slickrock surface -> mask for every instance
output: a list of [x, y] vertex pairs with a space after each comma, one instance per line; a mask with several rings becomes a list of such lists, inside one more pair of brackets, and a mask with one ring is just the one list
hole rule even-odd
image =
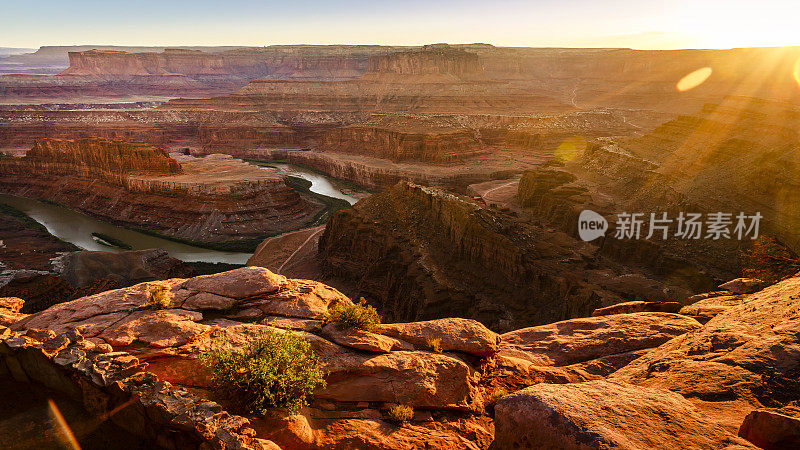
[[516, 392], [499, 400], [496, 407], [496, 429], [495, 446], [503, 449], [520, 448], [584, 450], [593, 449], [638, 449], [651, 448], [736, 449], [757, 448], [702, 415], [691, 403], [679, 395], [664, 389], [643, 388], [629, 384], [604, 381], [593, 381], [569, 385], [540, 384]]
[[[403, 182], [359, 202], [351, 209], [340, 211], [330, 219], [320, 242], [321, 265], [324, 272], [350, 289], [349, 294], [373, 300], [385, 316], [395, 321], [413, 321], [458, 316], [476, 319], [495, 330], [503, 331], [591, 314], [594, 309], [627, 300], [668, 299], [664, 285], [639, 274], [622, 274], [620, 269], [595, 270], [597, 255], [586, 251], [587, 246], [564, 235], [528, 224], [525, 220], [474, 201], [438, 190]], [[600, 260], [609, 267], [616, 266]]]
[[[616, 367], [608, 367], [613, 371], [639, 356], [636, 351], [657, 347], [675, 337], [701, 328], [701, 324], [693, 319], [677, 314], [646, 312], [575, 319], [512, 331], [501, 335], [500, 354], [528, 360], [539, 365], [550, 366], [565, 366], [579, 364], [592, 373], [592, 365], [601, 370], [604, 360], [615, 356], [626, 361]], [[607, 375], [611, 372], [601, 373], [599, 375]]]
[[[388, 325], [372, 332], [349, 331], [324, 322], [328, 310], [335, 305], [352, 303], [349, 299], [334, 289], [313, 281], [289, 279], [259, 267], [247, 267], [215, 275], [144, 283], [59, 304], [14, 323], [14, 331], [44, 329], [51, 333], [78, 331], [89, 341], [129, 352], [145, 363], [162, 380], [207, 391], [209, 375], [197, 359], [203, 349], [220, 345], [223, 338], [240, 345], [265, 330], [298, 333], [307, 339], [327, 372], [327, 387], [314, 393], [311, 406], [289, 419], [295, 426], [288, 425], [278, 418], [252, 418], [260, 436], [291, 448], [300, 441], [313, 448], [347, 444], [345, 430], [363, 430], [362, 442], [382, 448], [401, 448], [405, 445], [419, 446], [428, 439], [432, 448], [449, 448], [456, 442], [475, 448], [485, 448], [492, 439], [491, 421], [483, 411], [483, 394], [480, 386], [482, 359], [474, 355], [491, 356], [497, 351], [498, 336], [476, 322], [463, 319]], [[412, 405], [420, 416], [407, 425], [394, 425], [387, 417], [388, 406], [399, 403]], [[137, 309], [148, 300], [150, 292], [160, 287], [165, 288], [173, 302], [171, 310]], [[414, 343], [428, 337], [441, 339], [444, 353], [437, 353]], [[277, 428], [269, 423], [276, 420], [283, 424]]]
[[216, 155], [200, 158], [178, 155], [172, 159], [161, 149], [144, 144], [92, 139], [69, 141], [47, 139], [39, 141], [24, 157], [0, 156], [0, 168], [4, 173], [0, 186], [4, 192], [55, 201], [115, 223], [141, 228], [198, 242], [219, 242], [252, 240], [300, 226], [310, 219], [322, 206], [300, 195], [287, 184], [286, 176], [270, 170], [263, 170], [225, 155]]
[[[197, 359], [202, 350], [220, 345], [222, 339], [239, 346], [266, 330], [297, 333], [308, 341], [328, 373], [326, 387], [311, 394], [311, 405], [294, 416], [275, 414], [235, 422], [240, 434], [270, 441], [284, 448], [495, 448], [573, 448], [577, 449], [682, 448], [790, 448], [796, 438], [797, 372], [800, 363], [797, 325], [800, 321], [800, 276], [743, 296], [741, 304], [724, 310], [704, 326], [688, 316], [659, 312], [639, 312], [588, 317], [517, 330], [498, 336], [475, 321], [453, 318], [420, 322], [382, 324], [371, 331], [349, 331], [326, 321], [327, 312], [336, 305], [352, 302], [337, 290], [313, 281], [289, 279], [258, 267], [247, 267], [220, 274], [144, 283], [67, 302], [29, 316], [10, 317], [22, 302], [13, 298], [1, 301], [12, 330], [27, 334], [13, 345], [41, 342], [42, 348], [71, 364], [86, 357], [72, 348], [74, 340], [123, 358], [135, 367], [142, 363], [161, 380], [187, 388], [224, 406], [226, 402], [209, 390], [209, 375]], [[173, 308], [160, 310], [141, 308], [154, 289], [166, 289]], [[388, 420], [388, 408], [399, 403], [414, 406], [414, 418], [402, 425]], [[24, 372], [34, 378], [40, 375], [20, 358]], [[715, 298], [710, 294], [696, 296], [697, 303]], [[11, 373], [20, 373], [13, 363], [7, 365]], [[432, 350], [434, 338], [443, 353]]]
[[[800, 399], [800, 383], [797, 376], [800, 366], [800, 278], [791, 278], [756, 293], [745, 296], [740, 304], [730, 307], [710, 320], [704, 327], [676, 338], [616, 372], [613, 379], [650, 387], [669, 389], [691, 399], [708, 402], [735, 402], [754, 407], [783, 405]], [[741, 421], [748, 410], [731, 411]]]

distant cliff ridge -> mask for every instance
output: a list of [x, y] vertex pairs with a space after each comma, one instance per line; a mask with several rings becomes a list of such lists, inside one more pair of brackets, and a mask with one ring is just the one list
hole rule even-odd
[[446, 46], [441, 47], [427, 47], [422, 50], [399, 52], [381, 56], [370, 57], [368, 73], [385, 73], [407, 75], [419, 75], [434, 74], [462, 76], [467, 75], [476, 75], [484, 73], [477, 54]]
[[134, 173], [159, 174], [176, 174], [181, 172], [181, 166], [177, 161], [169, 157], [164, 150], [147, 144], [105, 140], [96, 138], [76, 140], [46, 139], [36, 141], [31, 149], [23, 159], [35, 171], [45, 174], [66, 174], [87, 177], [100, 177], [109, 181], [121, 182], [126, 175]]

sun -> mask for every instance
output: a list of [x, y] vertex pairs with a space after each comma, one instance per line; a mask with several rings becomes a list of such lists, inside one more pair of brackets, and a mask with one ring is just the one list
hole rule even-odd
[[800, 35], [797, 31], [797, 17], [800, 17], [800, 2], [793, 0], [770, 0], [757, 2], [750, 0], [738, 0], [720, 1], [711, 0], [703, 2], [688, 3], [675, 22], [680, 31], [693, 36], [698, 47], [709, 48], [759, 47], [772, 46], [791, 46], [800, 45]]

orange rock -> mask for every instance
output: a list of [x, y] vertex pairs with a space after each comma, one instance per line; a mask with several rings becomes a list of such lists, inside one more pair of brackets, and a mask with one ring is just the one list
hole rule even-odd
[[540, 384], [521, 390], [500, 399], [495, 406], [495, 420], [496, 432], [494, 446], [500, 449], [513, 448], [575, 450], [621, 448], [708, 448], [755, 448], [700, 413], [688, 400], [670, 390], [645, 388], [624, 383], [615, 383], [599, 380], [582, 383], [562, 385]]

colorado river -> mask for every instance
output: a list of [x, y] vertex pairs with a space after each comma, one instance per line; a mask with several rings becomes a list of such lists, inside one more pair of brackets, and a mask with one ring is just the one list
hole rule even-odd
[[0, 203], [6, 204], [23, 212], [47, 228], [51, 234], [86, 250], [114, 252], [120, 252], [124, 250], [99, 244], [92, 236], [92, 233], [101, 233], [118, 239], [128, 244], [135, 250], [162, 248], [175, 258], [187, 261], [220, 262], [243, 265], [252, 254], [246, 253], [226, 252], [206, 249], [176, 242], [113, 225], [71, 209], [53, 204], [31, 199], [0, 194]]
[[300, 166], [286, 163], [258, 162], [257, 165], [264, 167], [273, 167], [288, 175], [305, 179], [311, 182], [312, 184], [309, 190], [329, 197], [343, 199], [353, 206], [359, 199], [342, 191], [347, 190], [348, 185], [341, 181]]
[[[118, 248], [101, 245], [92, 237], [92, 233], [99, 233], [110, 236], [130, 245], [134, 250], [162, 248], [175, 258], [187, 261], [219, 262], [244, 265], [252, 254], [212, 250], [172, 241], [114, 225], [68, 208], [40, 201], [0, 193], [0, 202], [20, 210], [46, 227], [51, 234], [86, 250], [116, 252], [124, 251]], [[344, 186], [341, 182], [304, 168], [285, 163], [268, 163], [286, 174], [306, 179], [312, 183], [310, 190], [323, 195], [343, 199], [351, 204], [355, 203], [358, 199], [341, 191]]]

